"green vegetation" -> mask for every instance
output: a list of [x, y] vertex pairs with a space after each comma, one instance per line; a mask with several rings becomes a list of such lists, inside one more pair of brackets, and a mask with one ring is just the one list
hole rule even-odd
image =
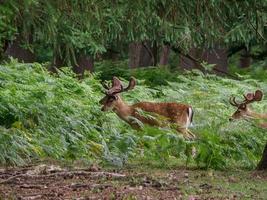
[[[236, 110], [228, 104], [228, 99], [232, 94], [240, 96], [243, 92], [260, 88], [267, 92], [267, 84], [247, 77], [241, 81], [233, 80], [212, 75], [205, 75], [198, 71], [189, 72], [183, 75], [176, 75], [172, 78], [175, 82], [165, 80], [165, 84], [150, 86], [145, 85], [143, 79], [147, 76], [157, 79], [159, 73], [164, 74], [164, 69], [154, 69], [147, 74], [136, 71], [137, 78], [141, 78], [133, 91], [123, 94], [124, 101], [131, 103], [145, 100], [159, 102], [165, 101], [184, 102], [192, 105], [195, 111], [194, 120], [194, 125], [191, 129], [199, 138], [194, 141], [186, 141], [172, 129], [166, 128], [144, 127], [143, 131], [136, 131], [132, 129], [112, 112], [104, 113], [100, 111], [100, 106], [98, 102], [103, 95], [98, 72], [94, 75], [88, 74], [84, 80], [78, 81], [73, 73], [67, 67], [60, 71], [57, 76], [49, 74], [40, 64], [21, 64], [12, 59], [11, 62], [0, 65], [0, 161], [2, 165], [21, 165], [37, 159], [52, 158], [60, 160], [68, 160], [73, 161], [78, 160], [102, 162], [118, 166], [122, 166], [126, 163], [141, 161], [148, 164], [153, 162], [166, 166], [176, 163], [193, 166], [218, 169], [233, 168], [254, 168], [260, 157], [267, 137], [264, 130], [255, 126], [256, 121], [243, 121], [229, 122], [228, 118]], [[264, 99], [261, 103], [253, 105], [254, 109], [258, 111], [266, 110], [267, 103]], [[192, 146], [198, 151], [195, 157], [191, 156]]]
[[159, 1], [151, 0], [134, 2], [126, 0], [115, 1], [103, 0], [86, 0], [82, 1], [72, 0], [49, 0], [45, 1], [37, 0], [11, 0], [3, 2], [0, 6], [1, 31], [0, 38], [0, 55], [4, 52], [2, 48], [9, 41], [19, 40], [22, 46], [37, 54], [38, 61], [51, 61], [56, 57], [62, 60], [65, 65], [76, 65], [79, 55], [95, 56], [111, 49], [119, 50], [122, 55], [126, 46], [131, 42], [138, 42], [149, 41], [159, 45], [168, 42], [184, 51], [188, 51], [191, 47], [224, 46], [229, 47], [242, 45], [247, 46], [257, 43], [264, 46], [263, 41], [266, 43], [265, 37], [266, 9], [266, 0], [250, 1], [252, 0], [230, 2], [218, 0], [208, 1], [188, 1], [186, 0], [174, 1], [163, 0]]
[[[261, 89], [265, 97], [262, 101], [251, 103], [252, 94], [246, 95], [250, 106], [256, 113], [266, 113], [267, 109], [267, 22], [267, 0], [222, 1], [152, 0], [141, 1], [117, 0], [0, 0], [0, 198], [24, 199], [49, 198], [76, 199], [89, 198], [138, 199], [166, 199], [173, 197], [180, 199], [262, 199], [266, 198], [267, 138], [264, 119], [252, 119], [253, 116], [265, 118], [265, 115], [249, 114], [246, 119], [228, 121], [237, 108], [229, 104], [229, 98], [235, 96], [239, 102], [245, 93]], [[101, 83], [111, 80], [114, 76], [118, 77], [126, 87], [131, 76], [136, 78], [137, 85], [133, 90], [120, 94], [126, 103], [132, 104], [144, 101], [157, 102], [175, 102], [192, 105], [194, 112], [193, 123], [190, 129], [198, 138], [186, 139], [174, 129], [176, 125], [167, 124], [165, 128], [148, 126], [137, 120], [143, 130], [134, 130], [113, 112], [102, 112], [100, 102], [105, 94]], [[158, 118], [164, 125], [166, 117], [140, 110], [141, 114]], [[113, 82], [111, 93], [120, 89], [118, 80]], [[259, 90], [253, 100], [259, 100], [262, 95]], [[110, 95], [107, 100], [118, 100], [117, 96]], [[246, 104], [240, 104], [240, 110], [246, 111]], [[53, 165], [47, 166], [43, 163], [56, 163], [62, 167]], [[126, 89], [132, 89], [133, 82]], [[257, 172], [247, 171], [257, 168]]]

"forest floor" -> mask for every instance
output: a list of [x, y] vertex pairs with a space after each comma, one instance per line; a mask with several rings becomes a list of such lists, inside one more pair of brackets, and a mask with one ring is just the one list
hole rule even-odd
[[230, 171], [217, 171], [189, 170], [180, 168], [178, 169], [145, 169], [145, 167], [128, 167], [125, 169], [119, 169], [101, 168], [97, 166], [92, 166], [89, 168], [66, 168], [50, 164], [41, 164], [24, 167], [14, 168], [0, 168], [0, 199], [22, 199], [20, 200], [50, 199], [117, 199], [131, 200], [138, 199], [145, 199], [149, 200], [160, 199], [184, 199], [188, 200], [209, 199], [266, 199], [267, 195], [267, 172], [244, 171], [242, 170]]

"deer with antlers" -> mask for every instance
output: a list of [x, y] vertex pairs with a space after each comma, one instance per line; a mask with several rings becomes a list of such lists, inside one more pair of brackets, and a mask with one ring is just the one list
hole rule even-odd
[[[261, 90], [256, 90], [255, 93], [248, 93], [243, 95], [244, 99], [241, 103], [236, 102], [235, 97], [231, 97], [229, 100], [230, 104], [236, 107], [237, 107], [237, 109], [233, 114], [229, 120], [245, 118], [258, 119], [267, 119], [267, 114], [265, 114], [257, 113], [251, 110], [247, 105], [257, 101], [261, 101], [263, 97], [263, 94]], [[267, 128], [267, 123], [261, 123], [260, 126], [264, 128]]]
[[[125, 88], [117, 77], [113, 77], [111, 88], [103, 83], [103, 87], [107, 90], [104, 92], [105, 96], [99, 101], [102, 106], [101, 111], [113, 110], [121, 119], [125, 121], [129, 124], [135, 129], [139, 129], [142, 127], [138, 121], [152, 126], [157, 126], [161, 127], [165, 126], [170, 123], [175, 125], [176, 130], [181, 133], [187, 138], [195, 138], [195, 136], [188, 128], [192, 122], [193, 116], [193, 110], [191, 106], [179, 103], [168, 103], [140, 102], [132, 105], [128, 105], [127, 103], [123, 101], [119, 94], [123, 92], [129, 91], [135, 87], [136, 83], [135, 79], [132, 77], [130, 78], [129, 85]], [[159, 116], [165, 118], [168, 124], [161, 122], [165, 120], [159, 120], [152, 116]], [[150, 114], [150, 116], [146, 116], [141, 113], [146, 112]]]

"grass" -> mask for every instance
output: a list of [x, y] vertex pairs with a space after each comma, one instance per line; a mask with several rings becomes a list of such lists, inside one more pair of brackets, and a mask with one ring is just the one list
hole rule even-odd
[[166, 185], [171, 184], [177, 186], [182, 193], [183, 199], [195, 198], [200, 199], [242, 199], [265, 199], [267, 194], [266, 187], [267, 186], [266, 179], [266, 174], [258, 174], [245, 171], [234, 170], [228, 171], [215, 171], [211, 170], [205, 171], [196, 170], [176, 169], [169, 170], [155, 169], [149, 170], [149, 174], [146, 169], [137, 172], [148, 174], [155, 179], [163, 184], [165, 183]]
[[[247, 77], [241, 81], [218, 77], [214, 75], [205, 75], [198, 71], [179, 75], [174, 74], [168, 79], [170, 73], [162, 69], [152, 69], [149, 73], [136, 71], [135, 75], [140, 78], [135, 89], [122, 95], [124, 100], [130, 104], [141, 100], [160, 102], [182, 102], [192, 105], [195, 112], [194, 125], [191, 129], [199, 138], [193, 142], [185, 140], [173, 130], [169, 128], [144, 127], [142, 131], [133, 130], [112, 112], [104, 113], [100, 111], [100, 106], [98, 102], [102, 97], [99, 74], [93, 75], [89, 74], [84, 80], [78, 81], [68, 69], [64, 69], [56, 76], [49, 74], [39, 63], [29, 64], [23, 64], [13, 61], [0, 66], [0, 152], [0, 164], [5, 165], [21, 165], [38, 160], [49, 158], [70, 162], [83, 161], [87, 163], [94, 162], [121, 167], [137, 160], [141, 160], [146, 163], [153, 162], [160, 166], [173, 162], [182, 165], [187, 165], [205, 169], [254, 168], [260, 157], [267, 138], [264, 130], [257, 127], [257, 121], [237, 121], [229, 123], [228, 118], [236, 110], [228, 104], [228, 100], [231, 95], [240, 96], [245, 92], [261, 88], [265, 94], [267, 90], [267, 83]], [[261, 112], [267, 109], [267, 100], [253, 104], [254, 110]], [[155, 84], [151, 81], [147, 83], [143, 80], [149, 75], [149, 80], [159, 80], [159, 74], [166, 78], [159, 84]], [[193, 158], [190, 153], [193, 147], [197, 149], [197, 155]]]
[[223, 199], [227, 198], [236, 199], [264, 199], [267, 193], [265, 189], [267, 185], [266, 184], [266, 180], [259, 178], [255, 178], [252, 174], [242, 171], [220, 172], [216, 172], [200, 173], [199, 171], [195, 171], [190, 177], [188, 181], [192, 183], [189, 189], [185, 188], [185, 192], [192, 195], [192, 194], [199, 195], [203, 198], [219, 198]]

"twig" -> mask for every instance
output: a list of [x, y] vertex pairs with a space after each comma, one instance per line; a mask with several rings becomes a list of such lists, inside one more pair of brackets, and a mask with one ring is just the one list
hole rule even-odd
[[248, 16], [247, 14], [245, 18], [246, 20], [253, 29], [255, 30], [256, 34], [256, 39], [258, 34], [266, 44], [267, 41], [264, 37], [258, 30], [258, 19], [257, 15], [258, 17], [257, 13], [257, 9], [256, 12], [256, 28], [248, 18], [247, 16]]
[[33, 200], [42, 198], [44, 196], [42, 194], [38, 194], [36, 195], [21, 197], [20, 198], [20, 199], [25, 200]]
[[13, 176], [7, 179], [0, 182], [0, 184], [4, 184], [9, 182], [17, 178], [45, 178], [57, 176], [69, 176], [78, 175], [76, 176], [85, 175], [89, 175], [93, 177], [93, 178], [104, 177], [121, 178], [127, 177], [125, 176], [127, 175], [117, 173], [103, 172], [95, 172], [77, 171], [73, 171], [71, 172], [62, 172], [54, 173], [46, 175], [37, 175], [21, 174]]
[[76, 183], [72, 184], [70, 186], [68, 186], [74, 189], [81, 188], [87, 188], [98, 189], [102, 189], [110, 187], [112, 187], [112, 185], [108, 184], [95, 184], [91, 185], [87, 184]]
[[[252, 28], [256, 31], [256, 36], [258, 35], [265, 41], [263, 42], [267, 42], [267, 41], [264, 37], [257, 29], [257, 27], [253, 27], [255, 26], [247, 19], [247, 20]], [[257, 26], [258, 26], [258, 25], [257, 24]]]
[[32, 185], [24, 184], [19, 186], [20, 188], [31, 189], [42, 189], [46, 187], [47, 186], [41, 185]]
[[0, 182], [0, 184], [4, 184], [11, 181], [11, 180], [21, 177], [22, 175], [26, 175], [24, 174], [20, 174], [18, 175], [12, 176], [7, 179]]

